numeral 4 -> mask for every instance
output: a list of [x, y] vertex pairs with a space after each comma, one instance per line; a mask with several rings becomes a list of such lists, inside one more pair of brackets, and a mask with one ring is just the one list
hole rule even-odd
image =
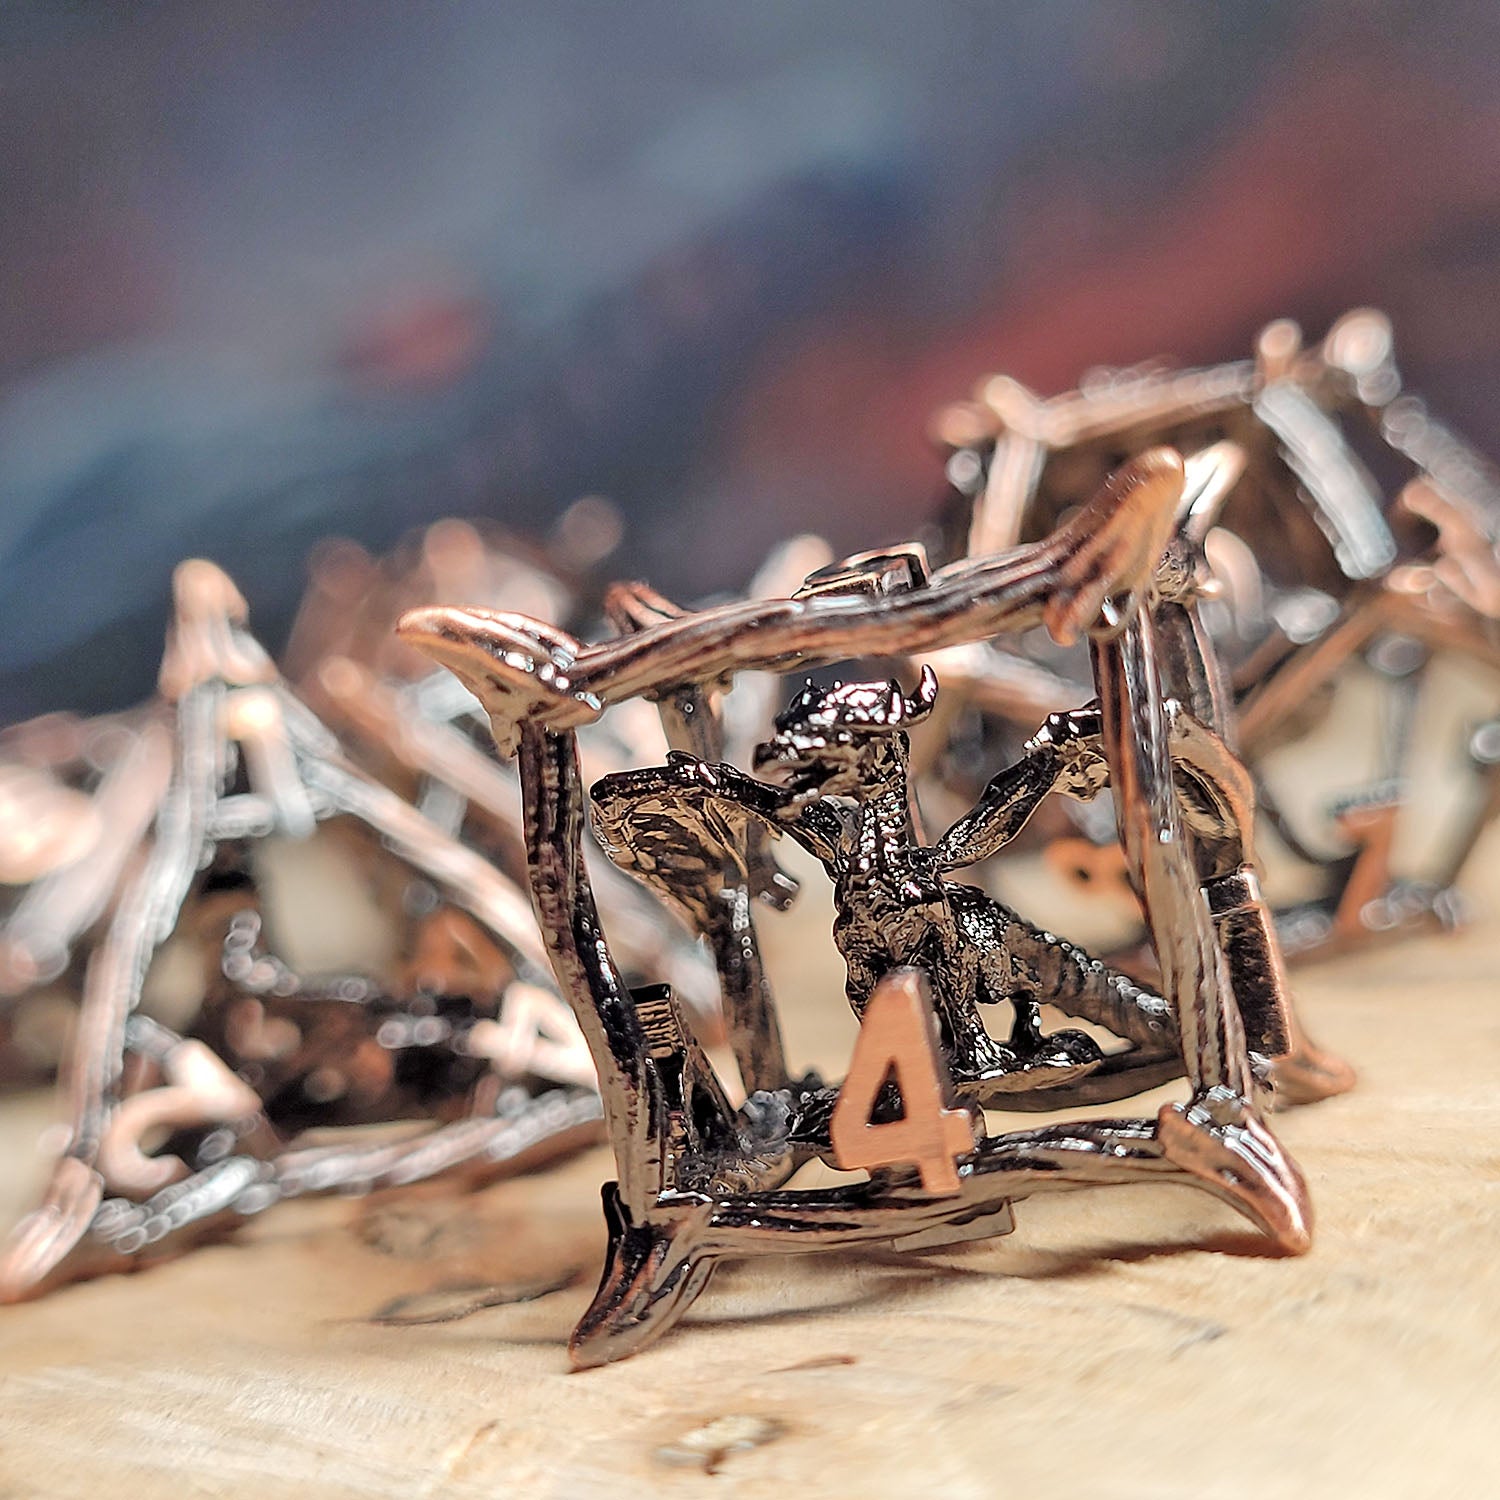
[[[846, 1169], [910, 1165], [917, 1168], [924, 1190], [935, 1195], [958, 1192], [960, 1185], [955, 1159], [974, 1149], [975, 1121], [972, 1112], [956, 1104], [950, 1074], [938, 1046], [939, 1033], [925, 977], [915, 969], [901, 969], [881, 979], [865, 1007], [856, 1046], [830, 1122], [830, 1139], [836, 1163]], [[895, 1083], [903, 1105], [901, 1119], [877, 1123], [872, 1118], [887, 1080]]]

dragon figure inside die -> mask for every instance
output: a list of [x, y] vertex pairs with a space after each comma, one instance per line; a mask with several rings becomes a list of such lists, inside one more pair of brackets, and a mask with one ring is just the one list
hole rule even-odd
[[[594, 644], [522, 614], [443, 607], [410, 612], [401, 623], [405, 640], [455, 672], [485, 706], [498, 749], [518, 757], [532, 898], [560, 989], [574, 1009], [596, 1067], [618, 1175], [602, 1189], [610, 1242], [600, 1286], [569, 1344], [575, 1366], [627, 1357], [668, 1331], [704, 1289], [720, 1260], [877, 1243], [905, 1251], [1007, 1232], [1014, 1202], [1038, 1193], [1149, 1182], [1189, 1185], [1228, 1202], [1285, 1254], [1311, 1243], [1308, 1188], [1265, 1116], [1272, 1098], [1316, 1097], [1347, 1086], [1347, 1075], [1300, 1034], [1250, 844], [1254, 790], [1203, 700], [1174, 686], [1208, 677], [1207, 647], [1169, 544], [1186, 481], [1181, 457], [1163, 448], [1139, 456], [1043, 541], [925, 573], [904, 547], [819, 570], [790, 596], [682, 611], [633, 584], [605, 611], [617, 634]], [[938, 680], [924, 671], [912, 694], [889, 680], [804, 687], [750, 759], [771, 781], [727, 762], [717, 704], [736, 673], [817, 669], [892, 657], [914, 658], [1038, 626], [1062, 643], [1088, 636], [1095, 699], [1051, 718], [940, 841], [925, 843], [911, 804], [907, 731], [934, 708]], [[1138, 982], [1032, 925], [950, 874], [1010, 840], [1052, 790], [1088, 799], [1109, 785], [1127, 867], [1147, 918], [1152, 979]], [[766, 848], [779, 835], [813, 853], [833, 883], [836, 941], [861, 1029], [840, 1083], [789, 1066], [775, 993], [759, 953], [755, 909], [784, 907], [792, 889]], [[668, 984], [629, 984], [592, 894], [582, 839], [589, 817], [614, 861], [661, 894], [709, 948], [718, 971], [728, 1045], [743, 1092], [720, 1074]], [[655, 702], [673, 753], [665, 763], [585, 782], [578, 731], [632, 698]], [[1123, 1099], [1180, 1076], [1189, 1097], [1134, 1118], [1056, 1118], [1072, 1106]], [[1049, 1113], [1035, 1128], [989, 1134], [984, 1105]], [[1118, 1041], [1042, 1026], [1041, 1004], [1087, 1020]], [[866, 1176], [802, 1182], [798, 1169], [813, 1161]], [[983, 1010], [1009, 1004], [1009, 1031], [989, 1032]]]
[[[725, 820], [751, 819], [799, 844], [820, 861], [833, 884], [836, 944], [847, 967], [847, 997], [860, 1015], [881, 977], [895, 968], [917, 964], [934, 975], [934, 998], [959, 1091], [979, 1103], [1052, 1108], [1060, 1096], [1024, 1098], [1031, 1090], [1066, 1090], [1071, 1100], [1108, 1098], [1127, 1076], [1126, 1093], [1140, 1089], [1142, 1065], [1180, 1071], [1167, 1002], [1072, 945], [1035, 927], [978, 889], [946, 878], [946, 869], [965, 861], [959, 839], [925, 847], [917, 835], [908, 780], [908, 729], [930, 713], [939, 687], [929, 668], [911, 697], [895, 681], [806, 686], [777, 718], [773, 737], [757, 748], [756, 765], [779, 773], [780, 785], [679, 752], [666, 766], [608, 776], [593, 788], [596, 827], [610, 856], [676, 902], [691, 902], [703, 863], [726, 857]], [[1061, 716], [1015, 779], [1018, 798], [1033, 807], [1049, 789], [1090, 797], [1105, 783], [1105, 763], [1080, 729], [1082, 717]], [[1110, 1029], [1134, 1044], [1130, 1052], [1110, 1057], [1082, 1030], [1043, 1033], [1038, 1005], [1044, 1001]], [[1014, 1017], [1006, 1042], [989, 1036], [979, 1006], [1011, 1002]], [[1004, 810], [1018, 828], [1014, 800]]]

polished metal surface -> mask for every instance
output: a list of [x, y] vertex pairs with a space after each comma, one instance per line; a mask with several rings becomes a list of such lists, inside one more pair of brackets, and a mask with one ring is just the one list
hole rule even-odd
[[[552, 984], [546, 953], [524, 896], [503, 874], [345, 759], [334, 737], [291, 692], [246, 628], [244, 604], [223, 572], [196, 560], [177, 569], [176, 615], [160, 677], [169, 774], [86, 973], [81, 1013], [64, 1071], [69, 1108], [67, 1137], [42, 1204], [20, 1224], [0, 1255], [0, 1297], [14, 1301], [64, 1281], [157, 1258], [299, 1193], [404, 1184], [455, 1168], [479, 1175], [505, 1173], [593, 1139], [600, 1111], [587, 1052]], [[271, 945], [258, 852], [266, 844], [310, 841], [323, 827], [349, 840], [365, 880], [393, 880], [398, 962], [386, 968], [302, 975]], [[178, 1030], [139, 1009], [153, 960], [170, 942], [194, 948], [207, 956]], [[302, 1139], [311, 1128], [426, 1121], [425, 1127], [312, 1145]]]
[[[1162, 441], [1180, 447], [1200, 476], [1179, 523], [1205, 596], [1200, 613], [1225, 668], [1215, 725], [1258, 775], [1269, 753], [1315, 730], [1336, 686], [1358, 670], [1375, 674], [1387, 698], [1384, 760], [1373, 779], [1329, 794], [1319, 826], [1287, 816], [1261, 782], [1261, 819], [1320, 892], [1281, 899], [1276, 913], [1281, 942], [1294, 959], [1319, 957], [1405, 932], [1454, 924], [1463, 907], [1455, 885], [1495, 805], [1493, 765], [1469, 755], [1476, 794], [1446, 846], [1400, 872], [1391, 863], [1397, 831], [1421, 812], [1404, 807], [1403, 787], [1415, 778], [1413, 733], [1433, 663], [1452, 657], [1489, 682], [1500, 668], [1500, 475], [1403, 390], [1389, 321], [1364, 308], [1342, 317], [1319, 344], [1305, 348], [1298, 328], [1284, 319], [1261, 330], [1253, 359], [1200, 370], [1095, 371], [1072, 393], [1043, 401], [1006, 376], [984, 381], [975, 400], [940, 413], [934, 430], [950, 450], [951, 512], [971, 556], [1002, 550], [1053, 526], [1079, 488], [1104, 474], [1121, 453]], [[996, 652], [969, 650], [950, 675], [949, 725], [973, 735], [968, 709], [1025, 731], [1039, 705], [1084, 682], [1080, 666], [1029, 640], [1030, 674]], [[1111, 829], [1076, 817], [1049, 827], [1056, 868], [1071, 872], [1078, 899], [1115, 884], [1096, 878], [1087, 845], [1113, 842]], [[944, 781], [963, 794], [963, 759], [931, 741], [919, 747], [919, 779], [940, 798]]]
[[[1247, 777], [1197, 703], [1165, 695], [1174, 661], [1213, 665], [1178, 596], [1182, 567], [1170, 551], [1186, 477], [1177, 454], [1158, 448], [1127, 465], [1053, 533], [1031, 545], [928, 572], [911, 548], [867, 557], [816, 575], [796, 598], [687, 612], [657, 606], [644, 590], [615, 615], [626, 633], [595, 646], [523, 614], [429, 607], [404, 618], [403, 639], [453, 670], [486, 706], [499, 748], [519, 755], [532, 897], [561, 990], [573, 1007], [597, 1068], [618, 1177], [604, 1189], [610, 1248], [600, 1289], [571, 1342], [576, 1365], [594, 1365], [633, 1354], [675, 1324], [725, 1256], [770, 1255], [881, 1240], [909, 1250], [1009, 1229], [1014, 1201], [1044, 1190], [1162, 1180], [1193, 1184], [1230, 1202], [1284, 1252], [1306, 1249], [1312, 1226], [1307, 1187], [1265, 1120], [1279, 1065], [1300, 1047], [1288, 990], [1254, 887]], [[970, 818], [929, 846], [911, 821], [907, 731], [936, 710], [941, 686], [929, 669], [912, 692], [884, 679], [806, 686], [753, 757], [775, 780], [708, 757], [715, 688], [739, 671], [788, 671], [875, 657], [917, 657], [1041, 625], [1058, 641], [1089, 640], [1097, 704], [1049, 722], [1018, 769], [1002, 773]], [[1160, 985], [1148, 990], [945, 873], [1013, 834], [1048, 789], [1090, 798], [1110, 786], [1131, 882], [1142, 900]], [[845, 1088], [790, 1074], [756, 937], [754, 907], [789, 897], [750, 835], [793, 838], [822, 862], [835, 888], [835, 931], [853, 1010], [879, 1020], [860, 1040]], [[626, 984], [592, 895], [582, 843], [591, 809], [610, 855], [656, 890], [713, 945], [745, 1098], [736, 1106], [669, 987]], [[576, 737], [608, 707], [641, 695], [699, 731], [661, 766], [608, 776], [587, 792]], [[974, 1109], [982, 1101], [1047, 1108], [1126, 1095], [1179, 1073], [1190, 1080], [1191, 1100], [1147, 1118], [1060, 1123], [990, 1137]], [[850, 1162], [851, 1145], [869, 1178], [820, 1188], [786, 1186], [804, 1161]], [[1041, 1002], [1097, 1020], [1123, 1044], [1108, 1052], [1080, 1032], [1042, 1029]], [[988, 1034], [979, 1007], [1009, 1003], [1013, 1022], [1003, 1041]], [[924, 1127], [881, 1150], [866, 1139], [902, 1125]], [[881, 1088], [882, 1060], [913, 1087]]]

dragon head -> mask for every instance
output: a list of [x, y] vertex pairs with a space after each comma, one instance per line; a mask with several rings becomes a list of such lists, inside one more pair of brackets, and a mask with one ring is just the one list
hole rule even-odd
[[[756, 747], [755, 769], [773, 768], [784, 773], [788, 787], [807, 801], [823, 796], [854, 796], [880, 778], [881, 766], [890, 756], [894, 736], [927, 718], [935, 702], [939, 684], [931, 668], [923, 666], [916, 694], [908, 696], [897, 682], [836, 683], [822, 687], [807, 683], [774, 721], [774, 737]], [[891, 763], [904, 766], [902, 757]]]

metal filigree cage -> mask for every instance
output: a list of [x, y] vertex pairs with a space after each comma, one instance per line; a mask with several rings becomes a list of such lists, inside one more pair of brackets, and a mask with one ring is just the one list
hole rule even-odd
[[[1461, 663], [1478, 678], [1500, 672], [1500, 474], [1402, 386], [1390, 321], [1372, 309], [1357, 309], [1340, 318], [1321, 341], [1305, 345], [1297, 325], [1281, 319], [1259, 332], [1253, 358], [1195, 370], [1162, 366], [1091, 372], [1075, 391], [1044, 400], [1003, 374], [984, 379], [973, 398], [939, 412], [933, 430], [947, 457], [949, 530], [955, 551], [985, 556], [1049, 532], [1075, 499], [1127, 453], [1162, 442], [1189, 454], [1190, 492], [1178, 528], [1213, 593], [1200, 612], [1222, 666], [1222, 692], [1237, 748], [1256, 776], [1260, 819], [1282, 862], [1299, 876], [1274, 903], [1283, 948], [1294, 962], [1457, 923], [1465, 908], [1458, 884], [1481, 835], [1500, 809], [1500, 739], [1493, 708], [1476, 722], [1451, 726], [1473, 790], [1425, 842], [1434, 846], [1397, 862], [1392, 850], [1413, 828], [1409, 789], [1417, 777], [1415, 732], [1430, 709], [1434, 664]], [[1075, 664], [1033, 637], [1016, 652], [964, 646], [937, 663], [946, 683], [945, 731], [966, 711], [1004, 744], [1027, 731], [1039, 713], [1067, 707], [1083, 682]], [[1298, 817], [1273, 795], [1263, 770], [1271, 753], [1314, 732], [1355, 670], [1366, 673], [1382, 699], [1374, 766]], [[1079, 898], [1128, 896], [1108, 825], [1085, 811], [1048, 828], [1047, 862]], [[965, 777], [951, 741], [932, 733], [919, 748], [919, 775], [928, 785]]]
[[[1185, 476], [1177, 453], [1158, 448], [1130, 463], [1043, 541], [925, 573], [902, 548], [820, 571], [795, 596], [683, 613], [638, 586], [615, 593], [617, 638], [594, 645], [525, 615], [447, 608], [418, 609], [402, 621], [405, 641], [452, 669], [486, 706], [498, 747], [519, 757], [531, 893], [559, 986], [575, 1012], [597, 1068], [618, 1177], [603, 1190], [611, 1244], [600, 1289], [571, 1340], [573, 1362], [591, 1366], [631, 1354], [670, 1328], [704, 1287], [717, 1260], [883, 1241], [912, 1249], [1007, 1231], [1014, 1201], [1042, 1191], [1147, 1181], [1191, 1184], [1231, 1203], [1285, 1253], [1306, 1249], [1312, 1228], [1308, 1190], [1265, 1115], [1277, 1089], [1311, 1098], [1347, 1085], [1347, 1070], [1307, 1042], [1295, 1020], [1273, 927], [1255, 881], [1252, 788], [1186, 667], [1212, 677], [1210, 649], [1172, 544]], [[755, 758], [785, 778], [769, 782], [724, 762], [714, 695], [734, 675], [923, 654], [1040, 625], [1062, 642], [1088, 637], [1096, 700], [1049, 722], [972, 817], [929, 846], [918, 837], [907, 794], [907, 728], [931, 709], [939, 683], [927, 672], [912, 695], [895, 683], [861, 680], [799, 694]], [[1144, 907], [1159, 984], [1138, 985], [948, 875], [1012, 835], [1048, 790], [1086, 797], [1110, 786], [1128, 871]], [[837, 1087], [790, 1071], [755, 932], [754, 906], [790, 897], [769, 851], [775, 836], [791, 837], [817, 856], [834, 881], [838, 941], [861, 1031], [847, 1078]], [[591, 894], [582, 841], [591, 811], [605, 849], [683, 914], [712, 948], [742, 1099], [714, 1069], [669, 986], [627, 986]], [[575, 736], [609, 706], [642, 696], [657, 700], [674, 753], [666, 764], [583, 783]], [[982, 1104], [1049, 1110], [1129, 1096], [1173, 1076], [1186, 1076], [1190, 1098], [1145, 1118], [1053, 1123], [996, 1136], [984, 1132]], [[1104, 1026], [1122, 1045], [1108, 1053], [1077, 1031], [1044, 1032], [1037, 1009], [1044, 1001]], [[869, 1175], [828, 1186], [787, 1186], [797, 1168], [814, 1159]], [[991, 1036], [978, 1007], [1006, 1002], [1014, 1014], [1008, 1037]]]
[[[491, 1177], [528, 1166], [597, 1139], [600, 1108], [588, 1053], [552, 982], [548, 958], [523, 892], [493, 866], [346, 758], [334, 736], [291, 691], [246, 628], [245, 601], [213, 564], [193, 560], [177, 569], [175, 620], [143, 739], [154, 774], [131, 826], [137, 838], [105, 866], [109, 915], [88, 960], [79, 1019], [62, 1071], [68, 1099], [67, 1134], [41, 1205], [20, 1223], [0, 1255], [0, 1300], [30, 1297], [58, 1283], [161, 1258], [291, 1196], [404, 1185], [450, 1170]], [[266, 840], [306, 845], [327, 825], [356, 840], [361, 879], [394, 881], [387, 903], [400, 944], [389, 975], [369, 969], [304, 976], [278, 955], [263, 917], [254, 852]], [[175, 935], [199, 936], [203, 967], [181, 1032], [142, 1012], [141, 1001], [154, 958]], [[310, 1128], [401, 1124], [395, 1137], [303, 1141]]]

